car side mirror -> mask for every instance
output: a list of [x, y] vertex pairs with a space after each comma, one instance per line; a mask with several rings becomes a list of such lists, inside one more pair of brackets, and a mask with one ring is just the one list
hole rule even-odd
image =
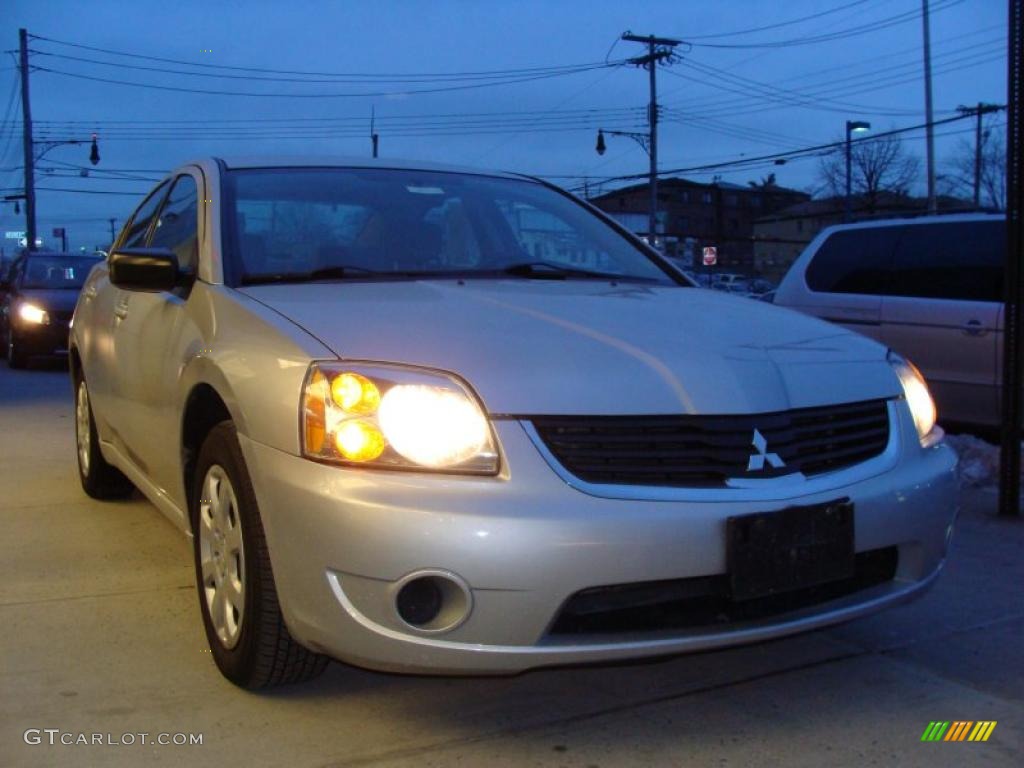
[[109, 259], [109, 276], [112, 283], [121, 289], [146, 292], [170, 291], [179, 285], [182, 277], [175, 252], [166, 248], [123, 248], [113, 252]]

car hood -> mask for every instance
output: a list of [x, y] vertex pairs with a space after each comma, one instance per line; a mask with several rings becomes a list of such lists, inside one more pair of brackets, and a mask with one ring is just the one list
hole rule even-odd
[[244, 287], [239, 290], [297, 323], [342, 358], [411, 364], [454, 372], [470, 383], [493, 415], [575, 414], [754, 413], [895, 396], [901, 392], [882, 345], [830, 324], [767, 304], [700, 289], [586, 281], [466, 280], [350, 282]]
[[79, 289], [42, 289], [26, 288], [17, 292], [18, 300], [32, 303], [49, 312], [70, 312], [74, 310], [79, 293]]

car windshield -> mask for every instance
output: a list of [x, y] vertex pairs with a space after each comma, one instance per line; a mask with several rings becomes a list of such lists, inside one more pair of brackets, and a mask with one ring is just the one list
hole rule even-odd
[[354, 169], [287, 169], [236, 170], [228, 174], [237, 247], [236, 262], [241, 284], [351, 279], [405, 279], [448, 276], [529, 279], [608, 279], [676, 285], [680, 284], [629, 239], [572, 199], [537, 182], [480, 175], [406, 170]]
[[80, 289], [93, 266], [98, 263], [99, 259], [79, 256], [45, 255], [31, 255], [27, 259], [22, 287], [28, 289]]

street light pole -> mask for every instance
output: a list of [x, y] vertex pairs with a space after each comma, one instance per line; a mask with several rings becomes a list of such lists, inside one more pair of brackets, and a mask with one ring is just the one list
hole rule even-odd
[[851, 137], [854, 132], [863, 132], [871, 129], [870, 123], [865, 121], [853, 121], [847, 120], [845, 132], [845, 206], [844, 221], [849, 222], [852, 218], [852, 202], [851, 198], [852, 192], [852, 141]]

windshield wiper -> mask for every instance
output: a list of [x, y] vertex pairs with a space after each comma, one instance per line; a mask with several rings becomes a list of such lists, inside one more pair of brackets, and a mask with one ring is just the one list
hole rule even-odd
[[305, 272], [281, 273], [272, 273], [245, 275], [242, 281], [244, 285], [303, 282], [311, 282], [320, 280], [339, 279], [361, 275], [386, 276], [391, 273], [381, 272], [358, 266], [348, 265], [336, 265]]
[[564, 279], [573, 278], [623, 280], [650, 280], [647, 278], [576, 268], [545, 261], [534, 261], [515, 264], [503, 268], [499, 271], [505, 274], [535, 279]]

